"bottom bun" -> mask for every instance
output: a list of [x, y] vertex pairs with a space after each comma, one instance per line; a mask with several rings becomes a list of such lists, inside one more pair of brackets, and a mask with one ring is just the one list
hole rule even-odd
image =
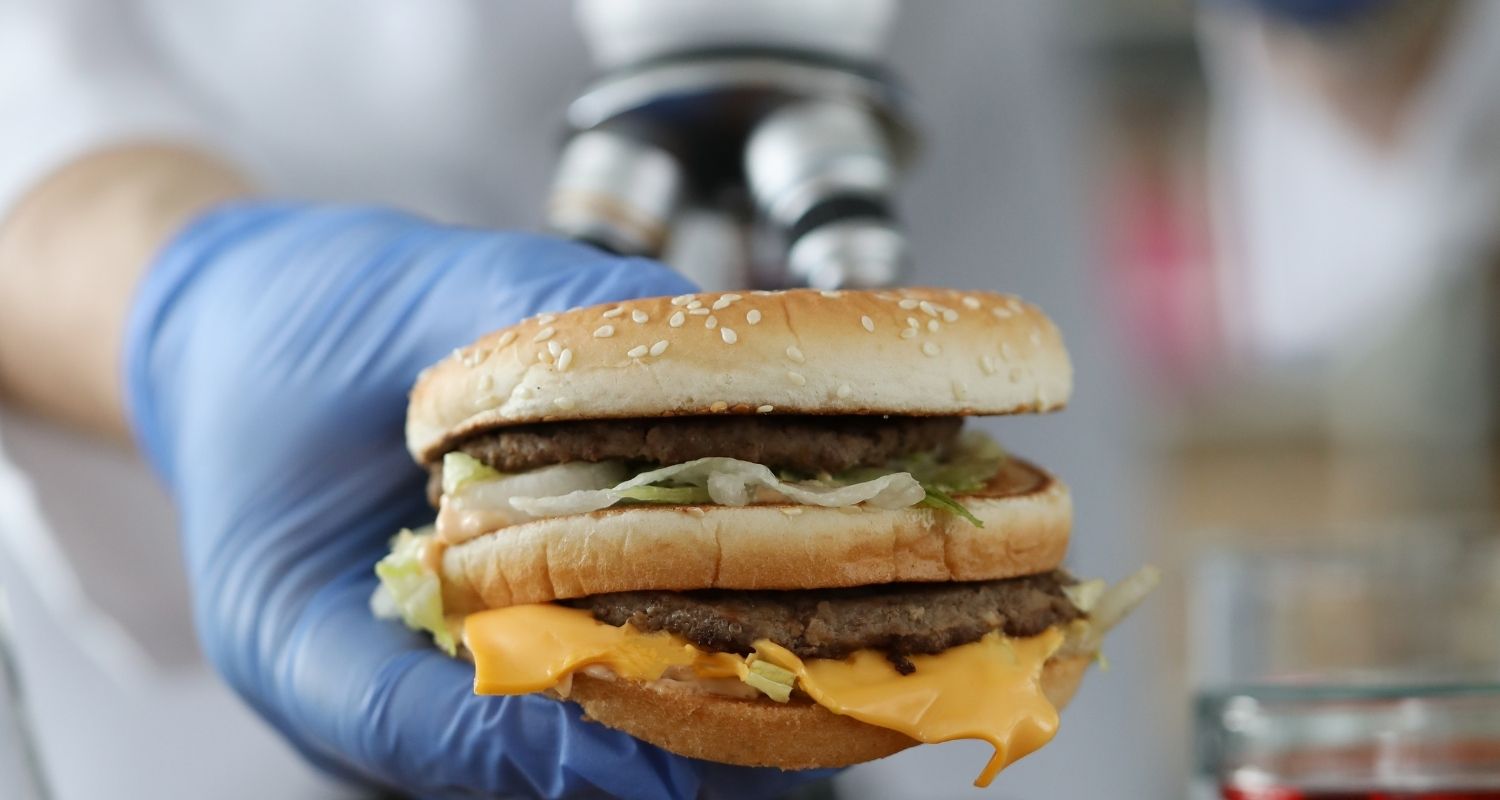
[[[899, 732], [838, 715], [808, 700], [782, 704], [766, 699], [745, 700], [672, 686], [665, 683], [646, 684], [576, 673], [567, 699], [579, 704], [590, 719], [680, 755], [729, 764], [794, 770], [848, 766], [887, 756], [920, 743]], [[1091, 659], [1085, 655], [1050, 659], [1043, 668], [1042, 683], [1046, 696], [1060, 710], [1071, 700]]]

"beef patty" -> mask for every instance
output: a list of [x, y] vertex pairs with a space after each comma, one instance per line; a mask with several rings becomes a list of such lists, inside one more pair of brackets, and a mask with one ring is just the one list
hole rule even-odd
[[995, 629], [1016, 637], [1033, 636], [1082, 616], [1061, 590], [1075, 580], [1062, 570], [1004, 580], [952, 583], [912, 583], [833, 589], [784, 591], [703, 590], [682, 592], [644, 591], [603, 594], [563, 602], [591, 611], [598, 620], [617, 626], [627, 623], [643, 631], [669, 631], [707, 651], [749, 654], [756, 639], [769, 639], [803, 658], [841, 658], [865, 648], [883, 651], [904, 674], [913, 669], [907, 655], [930, 654], [975, 641]]
[[[668, 417], [664, 418], [554, 422], [497, 429], [462, 440], [455, 448], [500, 471], [518, 472], [563, 462], [623, 459], [669, 465], [709, 456], [729, 457], [802, 473], [838, 472], [859, 466], [881, 466], [892, 459], [914, 453], [943, 450], [955, 440], [963, 421], [958, 417], [801, 416], [771, 416]], [[433, 498], [440, 494], [441, 462], [432, 467], [437, 478], [428, 488]]]

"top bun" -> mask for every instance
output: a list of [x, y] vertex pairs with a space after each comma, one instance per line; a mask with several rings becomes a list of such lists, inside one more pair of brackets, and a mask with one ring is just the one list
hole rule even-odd
[[406, 427], [407, 448], [420, 463], [436, 460], [457, 440], [477, 432], [510, 425], [567, 420], [725, 414], [983, 415], [1058, 410], [1071, 393], [1072, 369], [1057, 328], [1039, 309], [1008, 294], [923, 288], [876, 291], [836, 291], [726, 292], [639, 299], [537, 316], [485, 336], [422, 373], [412, 392]]

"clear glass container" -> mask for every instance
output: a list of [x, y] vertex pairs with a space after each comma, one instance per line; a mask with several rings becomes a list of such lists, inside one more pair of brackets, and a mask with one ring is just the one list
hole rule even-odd
[[1431, 521], [1363, 530], [1307, 531], [1231, 536], [1195, 561], [1190, 585], [1190, 659], [1196, 684], [1195, 727], [1198, 797], [1231, 800], [1500, 800], [1500, 529], [1491, 521]]
[[1408, 684], [1352, 680], [1309, 685], [1268, 685], [1202, 693], [1197, 700], [1198, 764], [1209, 787], [1208, 796], [1237, 800], [1500, 800], [1500, 683], [1441, 683], [1428, 679]]

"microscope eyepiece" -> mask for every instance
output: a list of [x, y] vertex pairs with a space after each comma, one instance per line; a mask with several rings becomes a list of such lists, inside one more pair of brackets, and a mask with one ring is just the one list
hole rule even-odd
[[895, 225], [889, 206], [900, 174], [897, 158], [883, 124], [871, 109], [854, 104], [826, 101], [805, 101], [788, 105], [764, 118], [752, 133], [746, 148], [744, 169], [749, 189], [765, 219], [785, 237], [789, 268], [794, 278], [817, 288], [884, 285], [893, 282], [902, 272], [907, 258], [904, 237]]
[[568, 141], [558, 162], [546, 220], [552, 232], [593, 244], [616, 254], [658, 257], [665, 247], [672, 219], [682, 195], [683, 170], [675, 157], [655, 145], [606, 128], [579, 132]]

